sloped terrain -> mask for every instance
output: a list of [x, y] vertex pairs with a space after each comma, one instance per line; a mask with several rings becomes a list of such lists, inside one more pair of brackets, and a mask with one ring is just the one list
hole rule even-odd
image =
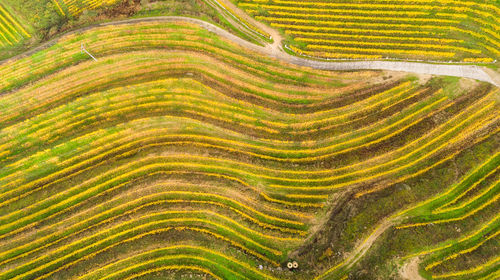
[[[0, 66], [0, 159], [0, 279], [133, 279], [138, 278], [295, 279], [359, 277], [366, 279], [387, 276], [393, 263], [421, 257], [422, 276], [444, 279], [488, 279], [498, 273], [498, 242], [499, 90], [491, 85], [457, 78], [419, 77], [393, 72], [372, 71], [332, 72], [292, 66], [254, 53], [193, 24], [177, 21], [151, 21], [97, 27], [62, 37], [55, 44], [32, 55], [11, 60]], [[98, 58], [96, 62], [80, 51], [82, 43]], [[285, 269], [289, 259], [299, 262], [298, 270]], [[378, 268], [363, 272], [366, 263]]]
[[247, 0], [234, 1], [243, 9], [256, 18], [282, 30], [291, 37], [290, 48], [297, 54], [315, 57], [339, 59], [401, 59], [467, 62], [491, 62], [500, 59], [500, 42], [499, 29], [500, 7], [498, 1], [469, 1], [455, 0], [432, 1], [426, 0], [410, 1], [371, 0], [354, 1], [337, 0], [333, 1]]

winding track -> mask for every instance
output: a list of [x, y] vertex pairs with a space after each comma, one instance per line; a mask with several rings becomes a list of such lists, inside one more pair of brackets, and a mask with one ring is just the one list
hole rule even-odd
[[[242, 46], [267, 56], [271, 57], [297, 65], [326, 70], [379, 70], [400, 71], [421, 74], [425, 74], [451, 76], [469, 78], [490, 83], [500, 88], [500, 82], [494, 80], [482, 67], [474, 65], [448, 65], [412, 62], [396, 61], [359, 61], [343, 62], [321, 61], [307, 59], [291, 55], [283, 51], [281, 43], [282, 39], [278, 32], [258, 22], [258, 25], [273, 36], [274, 41], [271, 45], [267, 43], [263, 46], [259, 46], [243, 39], [217, 26], [205, 21], [193, 18], [177, 16], [161, 16], [157, 17], [150, 17], [117, 21], [99, 24], [75, 30], [62, 36], [80, 32], [96, 27], [101, 26], [128, 24], [140, 22], [163, 21], [183, 21], [195, 24], [207, 30]], [[31, 55], [40, 50], [47, 48], [56, 43], [59, 38], [55, 38], [36, 48], [8, 59], [0, 61], [0, 66], [8, 61]], [[253, 20], [249, 17], [248, 21]]]

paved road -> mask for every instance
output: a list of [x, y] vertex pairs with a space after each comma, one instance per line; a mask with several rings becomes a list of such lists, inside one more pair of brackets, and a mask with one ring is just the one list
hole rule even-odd
[[401, 71], [422, 74], [426, 74], [452, 76], [470, 78], [491, 83], [500, 88], [500, 74], [493, 71], [485, 71], [485, 68], [472, 65], [431, 64], [429, 63], [407, 62], [403, 61], [359, 61], [337, 62], [311, 60], [290, 55], [283, 51], [281, 42], [283, 41], [281, 34], [274, 29], [256, 20], [236, 6], [231, 1], [225, 0], [212, 0], [222, 2], [240, 17], [270, 34], [275, 41], [271, 44], [267, 44], [265, 50], [259, 50], [270, 56], [295, 64], [303, 66], [307, 66], [318, 69], [331, 70], [359, 70], [364, 69]]
[[[208, 22], [194, 18], [174, 16], [160, 16], [158, 17], [153, 17], [130, 19], [99, 24], [76, 30], [66, 34], [70, 34], [101, 26], [128, 24], [140, 22], [163, 21], [183, 21], [193, 23], [207, 30], [247, 48], [265, 55], [294, 64], [318, 69], [331, 70], [360, 70], [364, 69], [375, 70], [382, 70], [401, 71], [422, 74], [442, 75], [469, 78], [487, 82], [500, 88], [500, 83], [492, 79], [481, 67], [473, 65], [449, 65], [411, 62], [383, 61], [359, 61], [343, 62], [321, 61], [306, 59], [290, 55], [282, 50], [280, 38], [276, 39], [279, 34], [275, 31], [271, 33], [275, 41], [271, 44], [267, 44], [264, 46], [259, 46], [245, 40], [223, 29]], [[32, 50], [9, 59], [0, 62], [0, 65], [7, 61], [32, 54], [37, 51], [49, 47], [58, 41], [58, 37]]]
[[318, 61], [298, 57], [290, 55], [282, 50], [278, 40], [276, 40], [271, 44], [264, 46], [259, 46], [245, 40], [219, 27], [207, 22], [198, 19], [183, 17], [163, 16], [165, 17], [159, 17], [132, 19], [122, 21], [106, 23], [101, 25], [109, 25], [124, 24], [136, 22], [153, 21], [186, 21], [196, 24], [205, 29], [240, 45], [244, 47], [271, 57], [286, 61], [293, 64], [319, 69], [330, 70], [360, 70], [364, 69], [400, 71], [422, 74], [442, 75], [469, 78], [487, 82], [493, 84], [500, 88], [500, 84], [494, 81], [481, 67], [473, 65], [451, 65], [435, 64], [412, 62], [384, 61], [363, 61], [341, 62]]

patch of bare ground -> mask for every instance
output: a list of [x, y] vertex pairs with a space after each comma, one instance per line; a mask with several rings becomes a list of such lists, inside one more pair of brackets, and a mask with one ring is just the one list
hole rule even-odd
[[[433, 76], [434, 75], [427, 74], [423, 74], [415, 73], [414, 76], [415, 74], [418, 78], [418, 81], [420, 85], [423, 85], [427, 83]], [[401, 72], [406, 74], [408, 74], [405, 72]]]
[[500, 71], [496, 71], [492, 69], [484, 67], [484, 71], [488, 74], [495, 83], [497, 87], [500, 87]]
[[478, 86], [479, 82], [476, 80], [464, 78], [462, 79], [460, 79], [458, 84], [459, 88], [463, 90], [464, 91], [469, 91]]
[[132, 16], [134, 14], [140, 9], [141, 5], [141, 1], [139, 0], [129, 0], [127, 1], [122, 1], [117, 4], [112, 6], [108, 8], [102, 9], [102, 10], [99, 14], [99, 16], [103, 17], [103, 19], [107, 18], [128, 17]]
[[425, 280], [424, 278], [419, 275], [418, 270], [420, 261], [421, 260], [417, 257], [411, 259], [400, 268], [399, 272], [399, 276], [404, 280]]
[[[379, 72], [379, 75], [375, 76], [376, 77], [371, 78], [370, 82], [374, 84], [383, 83], [391, 83], [396, 82], [396, 81], [405, 79], [408, 75], [408, 73], [407, 72], [397, 71], [386, 71], [384, 70]], [[428, 79], [424, 81], [420, 81], [418, 82], [422, 85], [426, 83]], [[356, 75], [357, 72], [352, 72], [353, 75]], [[363, 71], [359, 71], [360, 74], [361, 73], [365, 71]], [[432, 75], [429, 75], [429, 80], [431, 76]]]

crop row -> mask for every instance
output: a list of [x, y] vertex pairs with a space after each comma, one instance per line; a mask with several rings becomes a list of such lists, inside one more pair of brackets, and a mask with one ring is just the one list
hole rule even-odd
[[[483, 190], [478, 194], [473, 196], [472, 198], [465, 199], [466, 195], [470, 192], [475, 192], [473, 191], [479, 192], [479, 190], [477, 190], [477, 186], [484, 182], [486, 179], [500, 170], [500, 168], [496, 168], [498, 169], [493, 170], [477, 181], [466, 190], [459, 195], [451, 201], [445, 204], [432, 212], [435, 213], [441, 213], [459, 208], [469, 203], [475, 199], [482, 196], [495, 188], [495, 184], [490, 185], [490, 186]], [[456, 202], [459, 201], [459, 203]]]
[[[226, 209], [240, 216], [242, 220], [248, 221], [266, 230], [274, 230], [275, 236], [264, 235], [260, 232], [252, 231], [257, 235], [276, 242], [288, 241], [292, 242], [300, 240], [294, 237], [282, 236], [276, 233], [305, 235], [304, 231], [294, 228], [302, 226], [301, 223], [270, 216], [242, 203], [221, 195], [215, 194], [204, 194], [199, 192], [187, 191], [171, 191], [157, 193], [130, 201], [123, 202], [118, 198], [105, 203], [91, 208], [93, 214], [88, 214], [88, 218], [84, 218], [80, 216], [77, 220], [71, 219], [56, 223], [44, 229], [36, 234], [44, 236], [31, 242], [25, 240], [16, 242], [16, 246], [4, 252], [0, 255], [0, 265], [11, 262], [20, 258], [24, 258], [45, 248], [51, 247], [77, 235], [126, 216], [133, 214], [140, 210], [153, 206], [166, 205], [172, 206], [177, 204], [188, 203], [191, 205], [200, 205], [215, 206], [219, 209]], [[53, 230], [64, 225], [65, 230], [61, 232]], [[221, 216], [218, 213], [213, 215]]]
[[240, 23], [266, 40], [270, 40], [271, 38], [270, 34], [268, 33], [256, 26], [247, 22], [247, 21], [232, 10], [227, 4], [222, 1], [212, 0], [214, 1], [231, 15], [239, 21]]
[[[207, 32], [201, 31], [181, 40], [166, 40], [176, 35], [193, 33], [196, 27], [190, 24], [182, 23], [155, 22], [151, 23], [138, 23], [131, 26], [127, 25], [100, 27], [85, 32], [80, 35], [67, 35], [61, 38], [57, 44], [30, 57], [9, 61], [1, 65], [0, 74], [5, 78], [0, 81], [0, 90], [4, 91], [41, 77], [88, 58], [84, 56], [75, 57], [72, 53], [79, 51], [81, 39], [86, 38], [85, 42], [89, 49], [98, 56], [106, 55], [131, 50], [172, 47], [205, 53], [227, 64], [244, 70], [248, 74], [252, 73], [257, 77], [267, 77], [279, 83], [293, 84], [302, 75], [310, 76], [309, 81], [312, 85], [319, 83], [324, 85], [326, 76], [332, 78], [343, 75], [318, 71], [312, 71], [283, 65], [275, 61], [259, 57], [254, 62], [248, 52], [241, 52], [238, 46], [224, 44], [225, 40], [217, 40]], [[158, 35], [156, 40], [141, 41], [141, 35]], [[62, 54], [58, 52], [61, 47], [68, 50]], [[123, 36], [123, 32], [127, 32], [127, 36]], [[198, 43], [203, 40], [203, 44]]]
[[[311, 172], [309, 171], [307, 172], [284, 172], [293, 175], [291, 174], [302, 175], [306, 175], [310, 176], [315, 174], [316, 173], [321, 176], [325, 176], [327, 174], [323, 171], [319, 172], [320, 173], [315, 172]], [[5, 179], [11, 180], [12, 181], [16, 181], [18, 185], [18, 189], [23, 189], [23, 193], [24, 193], [29, 190], [24, 187], [22, 186], [24, 185], [19, 185], [20, 182], [16, 180], [16, 178], [4, 173]], [[30, 168], [26, 166], [22, 167], [17, 164], [12, 165], [12, 164], [8, 165], [13, 167], [17, 166], [23, 173], [28, 171], [31, 169]], [[284, 171], [268, 169], [267, 170], [272, 172], [275, 173], [283, 173]], [[36, 180], [33, 180], [36, 178], [30, 178], [31, 182], [30, 185], [32, 185], [36, 184]], [[400, 127], [399, 131], [404, 131], [405, 129]], [[387, 130], [387, 128], [383, 126], [382, 130]], [[401, 122], [405, 119], [403, 117], [403, 120], [399, 120], [399, 122]], [[352, 140], [351, 138], [350, 142], [357, 142]], [[4, 199], [6, 198], [4, 193], [4, 195], [2, 195]], [[378, 135], [373, 132], [370, 134], [373, 134]], [[75, 167], [73, 162], [73, 168], [77, 168]], [[22, 176], [28, 179], [29, 177]], [[405, 117], [408, 118], [412, 115]], [[380, 135], [379, 137], [376, 139], [380, 139]], [[331, 146], [327, 148], [331, 149]], [[362, 137], [366, 138], [365, 136]], [[11, 191], [8, 192], [12, 192], [12, 189]]]
[[[328, 124], [333, 122], [337, 125], [342, 124], [337, 118], [342, 118], [345, 122], [350, 118], [349, 122], [353, 121], [352, 114], [342, 114], [331, 117], [322, 116], [317, 120], [300, 123], [290, 118], [283, 117], [284, 121], [265, 120], [266, 112], [255, 109], [247, 112], [239, 103], [221, 103], [217, 97], [210, 97], [212, 91], [204, 86], [200, 87], [195, 83], [193, 88], [203, 90], [203, 93], [186, 89], [168, 92], [148, 88], [152, 85], [157, 86], [156, 82], [135, 87], [136, 98], [123, 100], [122, 90], [114, 90], [110, 92], [94, 94], [89, 96], [77, 103], [71, 103], [51, 111], [50, 117], [45, 117], [45, 114], [7, 128], [1, 133], [4, 144], [0, 148], [6, 151], [1, 157], [13, 157], [17, 153], [13, 148], [23, 144], [22, 151], [26, 152], [29, 146], [37, 146], [33, 139], [40, 139], [46, 145], [65, 135], [73, 129], [84, 129], [88, 124], [88, 120], [92, 120], [94, 126], [100, 122], [109, 121], [122, 116], [130, 109], [129, 118], [134, 115], [135, 108], [147, 109], [151, 110], [165, 104], [176, 104], [178, 113], [191, 111], [195, 108], [199, 115], [202, 111], [208, 120], [215, 118], [219, 123], [229, 122], [265, 133], [277, 131], [289, 125], [295, 129], [302, 128], [306, 130], [296, 130], [294, 134], [312, 133], [319, 130], [313, 127], [328, 128]], [[379, 109], [383, 113], [388, 106], [402, 102], [407, 98], [413, 98], [414, 94], [406, 97], [402, 100], [398, 98], [409, 90], [405, 90], [393, 96], [389, 96], [374, 103], [362, 107], [355, 113], [368, 113], [372, 110]], [[300, 154], [307, 154], [330, 151], [324, 148], [319, 150], [301, 150]], [[282, 148], [275, 151], [286, 153], [288, 158], [299, 151], [292, 150], [287, 151]], [[103, 94], [107, 97], [108, 101], [114, 104], [104, 107], [100, 98]], [[267, 124], [265, 128], [253, 124], [257, 120], [261, 123]], [[183, 84], [187, 87], [193, 82], [184, 80]], [[171, 85], [173, 81], [165, 81], [159, 84]], [[191, 106], [194, 102], [201, 104], [195, 107]], [[262, 148], [272, 151], [265, 144]], [[15, 138], [11, 133], [11, 131], [16, 131]], [[396, 92], [389, 90], [387, 94]], [[381, 110], [380, 106], [384, 106]]]
[[77, 16], [85, 10], [94, 9], [98, 8], [102, 6], [105, 6], [113, 4], [117, 2], [117, 0], [53, 0], [61, 13], [65, 15], [64, 9], [61, 7], [65, 7], [73, 16]]
[[[443, 208], [456, 201], [466, 193], [477, 186], [477, 184], [493, 173], [498, 167], [500, 159], [500, 153], [497, 153], [489, 158], [490, 159], [482, 164], [445, 192], [418, 206], [411, 210], [416, 213], [422, 213], [431, 220], [428, 222], [416, 223], [400, 226], [399, 228], [411, 227], [413, 226], [424, 225], [437, 220], [430, 218], [432, 215], [446, 213], [457, 209], [450, 208]], [[463, 208], [466, 204], [462, 204]]]
[[[48, 209], [56, 207], [57, 209], [59, 206], [59, 204], [55, 204], [54, 206], [48, 208]], [[25, 219], [30, 217], [29, 216], [22, 219], [19, 221], [27, 220]], [[227, 170], [231, 169], [232, 170], [237, 171], [232, 168], [224, 168]], [[188, 165], [193, 167], [196, 165], [192, 164], [190, 164]], [[116, 177], [114, 178], [119, 178], [124, 176], [122, 175], [122, 176]], [[68, 207], [66, 206], [62, 208], [66, 209]], [[196, 166], [203, 167], [198, 164]], [[203, 162], [206, 162], [206, 159], [204, 159]], [[188, 164], [184, 164], [184, 166], [187, 166]], [[234, 164], [231, 164], [231, 166], [234, 166]], [[207, 166], [203, 168], [207, 168], [209, 166]], [[142, 162], [141, 165], [144, 165]], [[221, 164], [217, 164], [215, 165], [219, 165]], [[227, 172], [223, 172], [221, 173], [225, 173]], [[42, 208], [46, 208], [44, 207], [42, 206]], [[185, 157], [186, 156], [182, 157], [185, 158]], [[219, 162], [221, 161], [219, 160], [218, 160]], [[46, 211], [47, 210], [43, 211], [46, 212]], [[193, 159], [195, 159], [194, 157]], [[61, 207], [60, 209], [62, 209]]]
[[[443, 263], [454, 259], [461, 255], [470, 253], [476, 250], [481, 246], [488, 241], [496, 238], [500, 233], [500, 220], [498, 214], [487, 222], [479, 229], [466, 236], [452, 242], [448, 241], [446, 245], [433, 249], [431, 254], [426, 259], [424, 263], [425, 264], [425, 270], [429, 270]], [[471, 276], [483, 270], [488, 270], [492, 265], [494, 266], [498, 264], [498, 257], [492, 259], [486, 260], [483, 264], [467, 270], [451, 272], [443, 274], [433, 275], [433, 278], [439, 279], [442, 278], [446, 278], [454, 276], [464, 276], [466, 275]]]
[[[313, 45], [318, 45], [318, 47], [322, 45], [330, 45], [335, 44], [345, 46], [363, 46], [363, 50], [368, 47], [383, 49], [387, 48], [399, 50], [404, 52], [405, 51], [419, 49], [427, 49], [426, 51], [430, 49], [442, 50], [467, 52], [475, 54], [482, 53], [478, 50], [464, 48], [462, 47], [447, 45], [420, 44], [416, 43], [404, 43], [382, 42], [372, 42], [336, 40], [329, 39], [307, 38], [300, 37], [295, 39], [298, 42], [304, 42]], [[308, 48], [315, 49], [312, 46]]]
[[[495, 5], [485, 5], [478, 3], [472, 6], [462, 5], [462, 1], [447, 5], [432, 3], [375, 3], [371, 1], [359, 3], [312, 1], [301, 2], [295, 1], [245, 1], [238, 1], [241, 7], [254, 15], [256, 19], [264, 21], [294, 36], [294, 40], [303, 45], [294, 47], [301, 51], [295, 52], [313, 56], [340, 58], [379, 58], [387, 56], [398, 58], [404, 57], [464, 60], [471, 61], [491, 61], [499, 55], [500, 37], [497, 32], [499, 23], [497, 13], [491, 9]], [[478, 43], [474, 46], [464, 43], [460, 32]], [[472, 26], [463, 27], [462, 22], [466, 20], [473, 22]], [[436, 40], [441, 40], [441, 44], [432, 44]], [[376, 38], [377, 42], [369, 41]], [[354, 51], [358, 56], [353, 56]]]
[[[281, 178], [265, 176], [266, 177], [269, 179], [274, 179], [274, 180], [278, 179], [284, 181], [293, 182], [297, 181], [298, 182], [303, 182], [304, 180], [304, 179], [298, 180], [285, 179], [285, 177]], [[241, 171], [237, 171], [237, 170], [233, 168], [227, 169], [229, 168], [225, 168], [225, 170], [233, 172], [237, 172], [235, 173], [237, 174], [241, 173]], [[272, 171], [271, 169], [262, 169], [262, 167], [258, 167], [256, 168], [260, 169], [266, 173], [270, 171], [275, 172], [279, 170]], [[223, 164], [223, 161], [217, 160], [218, 163], [216, 165], [220, 166], [222, 162]], [[312, 181], [316, 181], [318, 180], [306, 179], [305, 180], [310, 182]], [[320, 175], [324, 176], [323, 172], [321, 172], [317, 174]], [[228, 165], [230, 166], [234, 166], [234, 163], [232, 163]], [[25, 194], [26, 193], [26, 189], [22, 192]], [[196, 157], [191, 157], [192, 159], [196, 159]], [[293, 174], [293, 171], [292, 173], [288, 172], [286, 173]], [[80, 168], [77, 166], [75, 166], [75, 168]], [[251, 167], [254, 169], [255, 167], [256, 166]], [[243, 172], [247, 174], [249, 173], [247, 172]], [[322, 181], [326, 179], [320, 179]], [[300, 175], [300, 173], [296, 174], [299, 175]], [[331, 178], [326, 178], [329, 179], [333, 179]], [[258, 177], [262, 177], [262, 174], [261, 176]], [[236, 176], [239, 177], [238, 175]], [[35, 182], [37, 181], [32, 181]]]
[[164, 211], [146, 215], [113, 226], [57, 248], [30, 261], [0, 274], [0, 279], [8, 278], [16, 275], [14, 279], [19, 279], [31, 275], [37, 275], [45, 278], [54, 272], [53, 269], [57, 267], [56, 271], [64, 269], [68, 265], [72, 265], [81, 260], [110, 249], [126, 242], [139, 239], [146, 235], [155, 234], [157, 230], [166, 229], [187, 230], [197, 232], [214, 237], [241, 249], [265, 261], [276, 265], [275, 260], [279, 260], [282, 252], [262, 244], [262, 239], [248, 231], [234, 226], [234, 222], [230, 227], [227, 221], [222, 221], [219, 217], [208, 211]]
[[21, 25], [18, 21], [14, 19], [12, 15], [2, 6], [2, 3], [0, 3], [0, 47], [8, 45], [12, 45], [26, 38], [30, 38], [31, 37]]
[[[203, 257], [205, 261], [200, 266], [205, 268], [210, 267], [212, 273], [217, 273], [211, 269], [220, 269], [217, 267], [221, 266], [243, 275], [242, 279], [246, 279], [245, 277], [252, 279], [274, 279], [273, 277], [255, 269], [254, 267], [208, 248], [198, 246], [186, 245], [173, 246], [165, 247], [137, 254], [116, 262], [107, 265], [80, 277], [79, 279], [115, 279], [126, 276], [128, 274], [135, 273], [140, 274], [148, 272], [147, 268], [151, 265], [153, 267], [158, 267], [155, 263], [159, 262], [163, 265], [167, 264], [171, 258], [177, 255], [185, 255]], [[230, 274], [228, 278], [236, 277]], [[152, 267], [151, 271], [155, 270]], [[224, 277], [222, 275], [218, 277]]]

